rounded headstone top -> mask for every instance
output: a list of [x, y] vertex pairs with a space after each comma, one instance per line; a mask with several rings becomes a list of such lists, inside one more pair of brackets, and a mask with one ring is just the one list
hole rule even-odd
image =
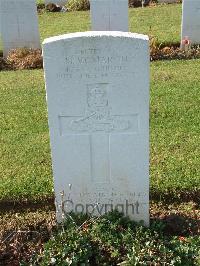
[[128, 32], [114, 31], [88, 31], [86, 32], [79, 32], [61, 35], [48, 38], [43, 41], [43, 45], [63, 40], [73, 39], [77, 38], [81, 38], [86, 37], [84, 38], [91, 37], [118, 37], [138, 39], [146, 41], [150, 40], [148, 39], [150, 38], [146, 35], [135, 33]]

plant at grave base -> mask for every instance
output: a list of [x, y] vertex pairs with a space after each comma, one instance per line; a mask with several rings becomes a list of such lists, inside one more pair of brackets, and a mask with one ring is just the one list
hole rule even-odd
[[0, 72], [1, 70], [5, 70], [9, 69], [9, 68], [8, 64], [7, 64], [5, 59], [2, 57], [0, 57]]
[[191, 48], [191, 42], [188, 36], [185, 36], [182, 41], [181, 44], [182, 49], [186, 52], [190, 52], [189, 51]]
[[42, 57], [42, 53], [40, 49], [35, 49], [21, 48], [17, 48], [19, 49], [14, 49], [9, 52], [8, 55], [6, 59], [6, 63], [9, 65], [11, 69], [29, 69], [42, 68], [43, 62]]
[[119, 265], [178, 265], [198, 265], [199, 259], [199, 250], [200, 240], [197, 236], [192, 238], [191, 237], [183, 238], [188, 241], [182, 241], [183, 239], [179, 237], [164, 236], [162, 233], [162, 226], [159, 222], [158, 226], [155, 223], [148, 228], [143, 227], [142, 225], [132, 221], [116, 210], [98, 218], [92, 218], [89, 220], [81, 214], [71, 214], [75, 223], [68, 216], [65, 221], [64, 226], [64, 230], [59, 230], [44, 247], [44, 251], [38, 256], [36, 261], [31, 265], [39, 265], [43, 266], [48, 265]]
[[37, 5], [37, 9], [38, 13], [41, 13], [45, 11], [45, 4], [41, 2], [40, 1]]
[[157, 53], [158, 53], [159, 49], [159, 46], [157, 37], [151, 35], [149, 38], [150, 52], [151, 55], [153, 55]]
[[70, 11], [80, 11], [89, 10], [90, 8], [90, 4], [89, 0], [69, 0], [67, 3], [67, 9]]

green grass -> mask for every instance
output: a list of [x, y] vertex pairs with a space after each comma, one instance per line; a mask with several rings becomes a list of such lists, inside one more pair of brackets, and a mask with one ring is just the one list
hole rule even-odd
[[158, 38], [158, 43], [180, 43], [181, 21], [181, 16], [182, 8], [180, 4], [173, 5], [161, 5], [153, 7], [139, 8], [135, 8], [129, 9], [129, 19], [130, 31], [133, 32], [141, 33], [154, 36]]
[[[150, 125], [151, 145], [151, 159], [150, 163], [151, 169], [151, 187], [152, 195], [157, 195], [164, 198], [168, 198], [173, 196], [175, 200], [181, 195], [186, 195], [198, 190], [200, 186], [200, 176], [198, 169], [200, 164], [199, 149], [199, 136], [200, 128], [199, 121], [200, 113], [199, 109], [200, 103], [200, 83], [199, 68], [200, 60], [172, 61], [155, 62], [151, 64], [151, 121]], [[19, 198], [38, 199], [44, 196], [51, 196], [53, 187], [49, 141], [45, 95], [44, 83], [42, 70], [34, 70], [32, 71], [18, 71], [0, 72], [0, 96], [1, 100], [0, 107], [1, 112], [0, 147], [1, 145], [0, 154], [1, 159], [0, 170], [1, 181], [0, 184], [0, 199], [19, 199]]]
[[[175, 5], [162, 5], [154, 7], [139, 8], [135, 8], [129, 9], [129, 28], [131, 32], [134, 32], [152, 35], [158, 38], [158, 43], [175, 43], [180, 42], [181, 18], [181, 7], [180, 3]], [[86, 31], [91, 29], [89, 11], [81, 11], [77, 12], [57, 13], [52, 13], [46, 12], [39, 15], [40, 32], [41, 36], [41, 42], [45, 38], [62, 34], [73, 32]]]
[[52, 191], [52, 181], [48, 131], [47, 119], [44, 88], [43, 74], [41, 70], [39, 71], [33, 71], [1, 72], [1, 91], [0, 93], [2, 98], [1, 105], [1, 130], [1, 163], [0, 170], [1, 174], [0, 191], [1, 198], [13, 198], [22, 196], [27, 198], [35, 196], [50, 194]]
[[200, 174], [199, 169], [200, 161], [199, 138], [200, 126], [199, 124], [200, 112], [199, 108], [200, 104], [200, 95], [199, 60], [186, 61], [158, 62], [152, 64], [151, 102], [151, 183], [152, 190], [159, 194], [170, 194], [171, 198], [181, 196], [181, 192], [185, 190], [185, 196], [196, 191], [200, 189]]
[[90, 25], [89, 12], [82, 11], [78, 11], [76, 12], [60, 13], [46, 12], [42, 13], [39, 17], [39, 21], [40, 31], [41, 41], [48, 37], [64, 34], [73, 32], [77, 32], [86, 31], [90, 29]]

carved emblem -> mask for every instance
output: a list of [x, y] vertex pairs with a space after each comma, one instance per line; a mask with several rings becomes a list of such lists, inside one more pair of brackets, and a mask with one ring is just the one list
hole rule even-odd
[[71, 122], [70, 127], [73, 131], [104, 131], [106, 132], [124, 130], [128, 129], [130, 126], [130, 121], [116, 117], [110, 114], [111, 108], [109, 105], [107, 94], [107, 90], [108, 84], [99, 83], [97, 84], [88, 85], [87, 96], [87, 103], [86, 107], [85, 116]]

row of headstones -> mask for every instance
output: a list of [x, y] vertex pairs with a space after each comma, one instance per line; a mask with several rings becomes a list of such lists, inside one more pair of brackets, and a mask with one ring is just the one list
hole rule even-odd
[[[40, 48], [40, 40], [39, 36], [37, 12], [35, 0], [0, 0], [0, 10], [1, 12], [0, 17], [1, 21], [0, 25], [1, 29], [1, 35], [3, 42], [4, 56], [7, 56], [9, 50], [24, 47], [35, 49]], [[111, 30], [128, 31], [128, 0], [91, 0], [91, 12], [92, 30]], [[182, 27], [182, 40], [188, 38], [192, 43], [199, 44], [200, 42], [200, 1], [192, 0], [184, 0], [183, 4]], [[46, 0], [46, 3], [54, 1], [61, 4], [65, 3], [65, 0]]]

